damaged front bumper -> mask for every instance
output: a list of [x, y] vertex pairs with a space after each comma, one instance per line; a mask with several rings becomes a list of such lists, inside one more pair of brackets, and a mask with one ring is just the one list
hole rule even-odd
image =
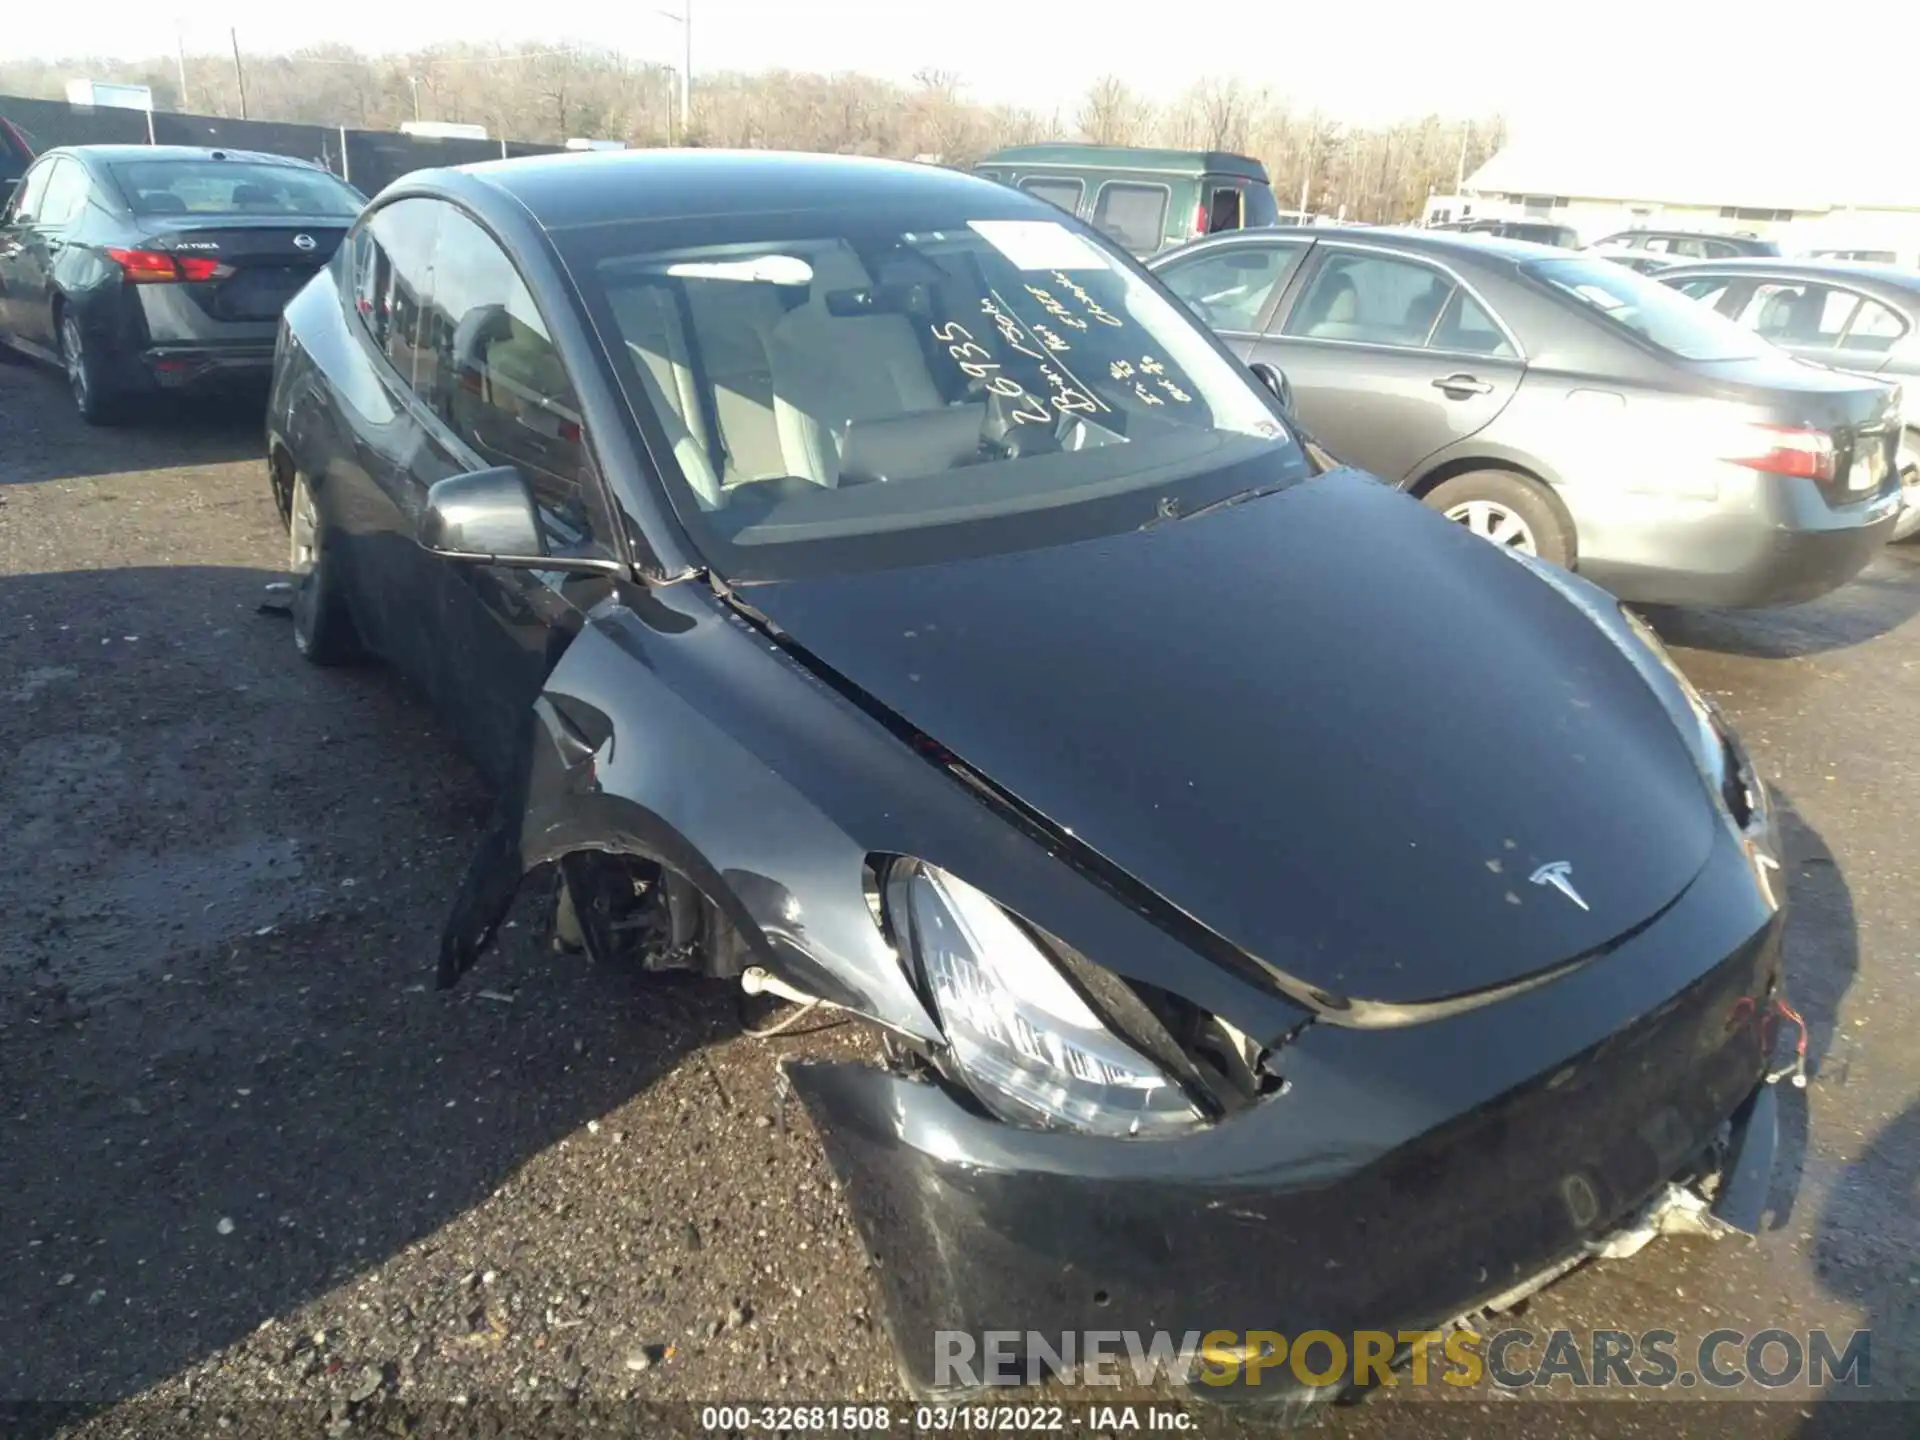
[[[789, 1073], [817, 1125], [879, 1272], [904, 1378], [921, 1397], [953, 1396], [952, 1372], [939, 1366], [943, 1333], [1061, 1336], [1093, 1331], [1306, 1333], [1433, 1329], [1519, 1299], [1593, 1255], [1627, 1255], [1664, 1229], [1754, 1228], [1765, 1202], [1775, 1140], [1775, 1093], [1763, 1080], [1770, 1029], [1750, 1022], [1768, 1006], [1779, 977], [1779, 924], [1774, 922], [1680, 992], [1616, 1029], [1571, 1058], [1533, 1065], [1541, 1015], [1629, 996], [1655, 958], [1651, 952], [1457, 1019], [1390, 1033], [1312, 1026], [1284, 1053], [1288, 1092], [1195, 1136], [1147, 1143], [1020, 1129], [983, 1116], [936, 1082], [854, 1064], [797, 1064]], [[1204, 1398], [1299, 1405], [1304, 1393], [1269, 1371], [1256, 1386], [1203, 1387]], [[1532, 1079], [1458, 1104], [1497, 1083], [1500, 1050]], [[1692, 1184], [1714, 1194], [1715, 1216]], [[1016, 1343], [1012, 1372], [1028, 1369]]]

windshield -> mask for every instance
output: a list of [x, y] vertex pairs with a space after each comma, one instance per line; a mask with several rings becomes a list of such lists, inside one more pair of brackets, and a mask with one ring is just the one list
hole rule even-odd
[[229, 160], [187, 159], [125, 162], [110, 167], [134, 214], [247, 214], [353, 218], [365, 204], [358, 193], [326, 172], [301, 167]]
[[1693, 361], [1725, 361], [1758, 358], [1771, 348], [1718, 312], [1624, 266], [1607, 260], [1566, 259], [1527, 262], [1521, 269], [1671, 355]]
[[[1162, 498], [1175, 508], [1216, 498], [1222, 472], [1242, 460], [1299, 453], [1266, 393], [1175, 302], [1079, 227], [1049, 219], [953, 219], [920, 229], [845, 215], [741, 216], [740, 224], [791, 235], [639, 251], [617, 244], [576, 269], [636, 409], [656, 418], [679, 469], [677, 509], [730, 572], [789, 568], [786, 552], [828, 541], [926, 551], [925, 533], [1019, 518], [1045, 527], [1048, 513], [1126, 495], [1150, 514]], [[1184, 495], [1181, 483], [1212, 475], [1215, 492]]]

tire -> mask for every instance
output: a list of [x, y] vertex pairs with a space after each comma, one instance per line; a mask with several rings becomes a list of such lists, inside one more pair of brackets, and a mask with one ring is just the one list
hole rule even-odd
[[1571, 569], [1575, 556], [1575, 537], [1572, 523], [1550, 491], [1536, 481], [1509, 471], [1479, 470], [1456, 476], [1432, 488], [1423, 498], [1426, 504], [1489, 540]]
[[86, 344], [77, 316], [68, 308], [62, 308], [58, 322], [58, 351], [77, 412], [85, 423], [96, 426], [109, 426], [119, 423], [124, 415], [124, 399], [110, 384], [92, 348]]
[[328, 562], [328, 533], [304, 477], [296, 473], [292, 481], [289, 535], [289, 567], [293, 588], [291, 608], [295, 646], [306, 660], [321, 667], [353, 663], [362, 657], [362, 648], [334, 568]]

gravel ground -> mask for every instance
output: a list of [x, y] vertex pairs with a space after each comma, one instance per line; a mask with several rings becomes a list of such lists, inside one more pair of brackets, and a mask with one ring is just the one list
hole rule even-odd
[[[877, 1317], [873, 1275], [806, 1119], [779, 1077], [783, 1055], [871, 1052], [872, 1037], [851, 1024], [765, 1042], [743, 1034], [735, 997], [720, 986], [599, 969], [547, 947], [544, 894], [525, 893], [501, 948], [451, 994], [430, 989], [438, 926], [487, 814], [487, 797], [419, 702], [385, 672], [316, 672], [295, 658], [284, 618], [260, 611], [286, 542], [269, 502], [254, 416], [184, 411], [117, 432], [88, 432], [70, 417], [55, 376], [0, 363], [0, 1079], [0, 1435], [694, 1432], [702, 1401], [893, 1401], [896, 1430], [909, 1415]], [[1676, 1433], [1752, 1436], [1920, 1435], [1920, 1057], [1913, 853], [1920, 845], [1912, 724], [1920, 672], [1920, 547], [1898, 548], [1842, 595], [1775, 616], [1660, 616], [1694, 678], [1728, 705], [1788, 810], [1791, 982], [1814, 1031], [1815, 1084], [1791, 1103], [1773, 1229], [1754, 1243], [1664, 1239], [1632, 1261], [1579, 1271], [1534, 1301], [1524, 1324], [1678, 1330], [1873, 1327], [1874, 1394], [1907, 1404], [1829, 1404], [1801, 1389], [1767, 1405], [1534, 1403], [1396, 1394], [1332, 1415], [1328, 1430], [1357, 1435]], [[1117, 1433], [1125, 1418], [1087, 1414], [1083, 1392], [1068, 1396], [1067, 1429]], [[1203, 1410], [1195, 1434], [1264, 1433], [1240, 1418]]]

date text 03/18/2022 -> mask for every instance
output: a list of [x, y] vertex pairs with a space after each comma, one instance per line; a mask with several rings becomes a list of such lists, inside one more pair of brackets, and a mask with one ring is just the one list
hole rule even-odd
[[1190, 1432], [1198, 1428], [1199, 1418], [1176, 1404], [1102, 1404], [1079, 1406], [1052, 1404], [970, 1404], [917, 1405], [861, 1404], [745, 1404], [704, 1406], [699, 1414], [702, 1431], [731, 1434], [815, 1432], [826, 1433], [879, 1434], [897, 1430], [904, 1434], [958, 1433], [1028, 1435], [1062, 1432]]

